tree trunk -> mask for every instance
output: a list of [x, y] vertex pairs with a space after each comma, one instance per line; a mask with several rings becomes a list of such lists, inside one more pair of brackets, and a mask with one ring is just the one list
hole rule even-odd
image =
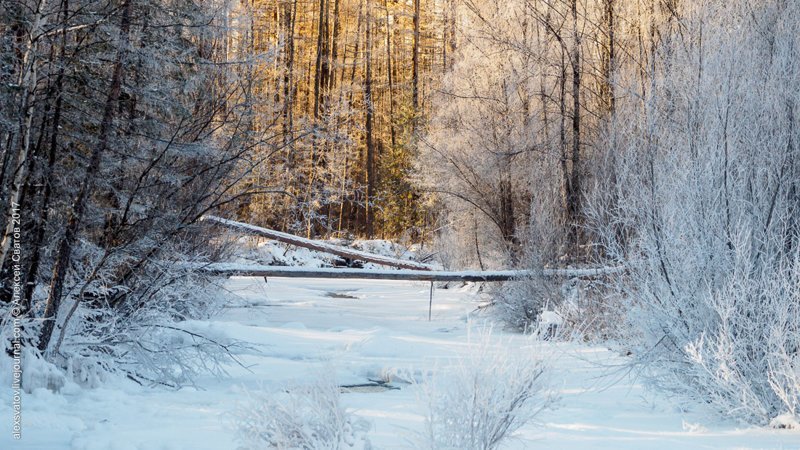
[[371, 7], [367, 0], [365, 20], [366, 24], [365, 57], [365, 83], [364, 100], [366, 112], [365, 124], [366, 142], [366, 163], [367, 183], [365, 207], [366, 235], [371, 238], [374, 234], [374, 213], [372, 205], [375, 187], [375, 149], [373, 131], [374, 103], [372, 93], [372, 79], [371, 42], [372, 38]]
[[[295, 29], [297, 6], [297, 0], [284, 4], [285, 10], [283, 14], [283, 21], [285, 45], [284, 54], [284, 66], [282, 118], [282, 138], [285, 151], [285, 166], [284, 181], [288, 192], [296, 195], [294, 176], [293, 172], [295, 168], [294, 146], [291, 144], [294, 138], [293, 121], [293, 116], [295, 93], [294, 79]], [[291, 218], [289, 214], [284, 214], [283, 230], [288, 229]], [[289, 211], [291, 207], [291, 196], [285, 196], [284, 211]]]
[[615, 90], [613, 84], [613, 75], [616, 57], [615, 40], [615, 27], [614, 4], [614, 0], [605, 0], [605, 12], [607, 39], [606, 43], [607, 47], [604, 64], [604, 87], [607, 107], [609, 115], [613, 115], [615, 110], [616, 105]]
[[121, 91], [123, 66], [129, 40], [131, 9], [131, 0], [124, 0], [121, 6], [122, 12], [119, 34], [119, 44], [115, 61], [109, 90], [105, 104], [103, 116], [98, 132], [98, 142], [91, 154], [81, 187], [68, 213], [64, 234], [58, 245], [50, 285], [38, 347], [42, 352], [46, 351], [53, 333], [62, 299], [64, 280], [71, 262], [72, 251], [77, 239], [77, 234], [80, 227], [89, 197], [93, 192], [102, 156], [108, 149], [116, 108]]
[[569, 183], [568, 202], [568, 207], [570, 222], [572, 244], [577, 246], [579, 240], [578, 231], [578, 223], [581, 210], [581, 155], [580, 151], [581, 143], [581, 99], [580, 95], [581, 87], [581, 43], [578, 26], [577, 0], [572, 0], [573, 34], [572, 77], [572, 87], [573, 105], [572, 128], [571, 178]]
[[20, 95], [22, 115], [19, 120], [17, 132], [13, 134], [8, 150], [9, 155], [16, 152], [17, 157], [9, 160], [14, 162], [3, 169], [11, 171], [9, 179], [0, 186], [0, 221], [3, 225], [3, 234], [0, 243], [0, 268], [4, 267], [11, 243], [15, 222], [7, 219], [7, 212], [12, 205], [19, 205], [24, 188], [28, 180], [32, 147], [30, 144], [36, 92], [38, 83], [37, 70], [38, 64], [36, 51], [37, 43], [35, 39], [39, 37], [46, 22], [46, 0], [39, 0], [36, 7], [34, 20], [26, 36], [27, 44], [22, 58], [18, 84], [22, 89]]
[[565, 51], [562, 45], [561, 51], [561, 55], [559, 81], [559, 143], [560, 165], [562, 177], [563, 207], [565, 222], [565, 226], [569, 226], [570, 219], [569, 210], [570, 188], [570, 177], [568, 163], [566, 125], [566, 104], [567, 100], [566, 95], [566, 87], [567, 67]]
[[34, 226], [32, 231], [33, 239], [30, 244], [31, 259], [29, 263], [23, 288], [23, 309], [26, 313], [31, 307], [33, 293], [35, 289], [42, 253], [41, 247], [44, 241], [46, 225], [52, 190], [52, 177], [58, 145], [59, 130], [63, 103], [63, 81], [65, 76], [66, 60], [68, 0], [62, 0], [62, 28], [59, 61], [60, 65], [54, 88], [54, 93], [56, 100], [51, 128], [47, 165], [41, 176], [43, 183], [42, 197], [37, 216], [34, 220]]
[[334, 21], [332, 37], [331, 49], [328, 67], [329, 67], [327, 78], [328, 83], [327, 88], [327, 93], [332, 93], [336, 83], [336, 65], [338, 57], [338, 43], [340, 32], [340, 4], [341, 0], [334, 0], [334, 8], [333, 15]]
[[289, 154], [290, 152], [288, 144], [293, 139], [293, 107], [294, 59], [294, 31], [297, 0], [294, 0], [291, 5], [288, 2], [284, 4], [285, 10], [282, 17], [283, 21], [285, 45], [284, 54], [283, 105], [282, 112], [283, 120], [282, 127], [283, 143], [286, 147]]
[[412, 105], [415, 116], [419, 110], [419, 63], [420, 29], [420, 0], [414, 0], [414, 6], [413, 25], [414, 29], [413, 36], [412, 63]]
[[314, 117], [316, 125], [325, 107], [324, 92], [327, 85], [326, 79], [329, 72], [328, 53], [328, 1], [324, 0], [319, 0], [319, 18], [317, 34], [317, 48], [315, 66], [314, 95]]
[[391, 28], [390, 23], [389, 5], [388, 0], [384, 0], [386, 23], [386, 35], [387, 69], [389, 104], [389, 118], [390, 134], [392, 149], [396, 148], [396, 135], [394, 115], [394, 84], [392, 64]]

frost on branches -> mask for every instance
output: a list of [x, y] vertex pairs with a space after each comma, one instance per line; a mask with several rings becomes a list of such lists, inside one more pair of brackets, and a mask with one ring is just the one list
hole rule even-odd
[[773, 1], [754, 3], [738, 0], [686, 5], [677, 12], [682, 18], [680, 25], [654, 11], [650, 44], [655, 54], [645, 73], [621, 73], [639, 100], [620, 104], [619, 118], [609, 139], [616, 155], [610, 165], [615, 182], [606, 182], [591, 212], [605, 241], [605, 252], [631, 269], [617, 285], [630, 302], [627, 333], [637, 361], [655, 384], [709, 403], [725, 415], [762, 425], [779, 416], [797, 417], [800, 398], [800, 152], [798, 148], [798, 83], [800, 79], [800, 6], [795, 2]]

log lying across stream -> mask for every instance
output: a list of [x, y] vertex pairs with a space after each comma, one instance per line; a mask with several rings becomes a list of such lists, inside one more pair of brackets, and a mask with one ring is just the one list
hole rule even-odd
[[339, 246], [328, 243], [304, 238], [290, 234], [214, 216], [204, 216], [202, 220], [210, 222], [246, 233], [253, 234], [289, 244], [354, 260], [358, 260], [396, 268], [423, 271], [429, 271], [434, 269], [430, 266], [422, 263], [383, 256]]
[[196, 270], [216, 275], [264, 277], [299, 278], [356, 279], [405, 280], [414, 281], [433, 281], [494, 282], [525, 278], [532, 276], [577, 277], [594, 277], [614, 274], [624, 271], [622, 267], [611, 267], [576, 269], [545, 269], [537, 271], [525, 270], [471, 271], [392, 270], [349, 269], [333, 268], [319, 268], [222, 263], [214, 263], [200, 266]]

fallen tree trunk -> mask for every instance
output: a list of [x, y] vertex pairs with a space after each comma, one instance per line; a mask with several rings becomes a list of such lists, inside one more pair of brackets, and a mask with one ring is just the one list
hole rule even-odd
[[341, 257], [404, 269], [409, 269], [423, 271], [433, 270], [431, 266], [421, 263], [393, 258], [364, 252], [309, 239], [244, 223], [213, 216], [204, 216], [202, 220], [215, 223], [229, 228], [264, 237], [285, 243], [317, 251], [336, 255]]
[[590, 277], [608, 275], [618, 273], [625, 269], [618, 267], [608, 267], [588, 269], [544, 269], [539, 271], [523, 270], [475, 271], [388, 270], [317, 268], [232, 264], [222, 263], [216, 263], [197, 267], [197, 270], [214, 275], [233, 276], [274, 277], [297, 278], [377, 279], [388, 280], [429, 281], [497, 282], [523, 278], [535, 275], [573, 277]]

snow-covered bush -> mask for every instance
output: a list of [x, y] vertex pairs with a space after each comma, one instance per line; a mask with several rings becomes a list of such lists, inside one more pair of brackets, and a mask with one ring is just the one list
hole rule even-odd
[[[46, 2], [33, 11], [18, 1], [19, 17], [2, 13], [4, 25], [8, 20], [36, 24], [21, 31], [19, 55], [31, 63], [8, 66], [2, 76], [26, 81], [20, 93], [4, 97], [0, 121], [3, 135], [28, 137], [9, 141], [0, 173], [0, 227], [4, 230], [0, 245], [0, 303], [15, 301], [24, 330], [23, 345], [86, 385], [95, 385], [109, 371], [121, 370], [138, 380], [174, 385], [183, 383], [204, 366], [217, 369], [206, 357], [199, 362], [195, 350], [204, 347], [216, 352], [225, 348], [180, 329], [182, 321], [207, 314], [213, 280], [191, 275], [184, 263], [213, 261], [217, 252], [207, 226], [198, 220], [211, 211], [222, 214], [236, 208], [235, 202], [263, 188], [237, 187], [254, 169], [255, 137], [240, 118], [252, 116], [256, 102], [261, 112], [269, 111], [271, 102], [242, 101], [241, 75], [258, 84], [254, 71], [218, 67], [217, 53], [201, 43], [235, 31], [214, 27], [229, 14], [200, 2], [145, 1], [115, 4], [87, 2], [61, 6]], [[40, 27], [65, 27], [72, 12], [103, 18], [101, 26], [87, 28], [81, 38], [87, 43], [55, 65], [45, 65], [41, 55], [56, 55], [70, 44], [52, 40], [41, 45], [28, 37], [46, 32]], [[42, 80], [59, 78], [58, 89], [41, 91]], [[229, 106], [237, 104], [236, 111], [220, 115], [220, 100]], [[258, 65], [271, 58], [270, 52], [259, 50]], [[23, 97], [38, 106], [20, 108]], [[48, 117], [49, 127], [30, 127]], [[25, 367], [33, 375], [41, 367]], [[2, 47], [4, 62], [10, 48]]]
[[[201, 372], [224, 376], [224, 365], [235, 361], [235, 347], [240, 344], [219, 333], [198, 326], [195, 320], [208, 318], [224, 305], [225, 294], [218, 280], [191, 269], [190, 265], [205, 261], [209, 246], [200, 247], [203, 254], [196, 250], [197, 241], [188, 239], [161, 243], [160, 250], [170, 257], [148, 260], [141, 258], [152, 242], [132, 243], [125, 252], [108, 252], [85, 241], [75, 250], [81, 264], [75, 265], [59, 320], [55, 324], [53, 335], [45, 359], [55, 365], [67, 379], [87, 387], [95, 387], [103, 383], [110, 374], [116, 373], [144, 384], [178, 387], [192, 382]], [[36, 333], [40, 324], [28, 317], [24, 323], [28, 342], [36, 343]], [[34, 295], [35, 305], [41, 305], [48, 292], [42, 291]], [[30, 352], [40, 354], [33, 345], [27, 345]], [[196, 239], [203, 239], [203, 234], [196, 233]]]
[[773, 420], [780, 414], [788, 414], [796, 418], [800, 412], [800, 293], [800, 263], [796, 262], [790, 266], [768, 278], [754, 277], [746, 273], [735, 273], [721, 290], [707, 295], [704, 299], [719, 320], [684, 347], [690, 362], [688, 376], [694, 379], [691, 385], [699, 396], [710, 397], [710, 401], [726, 412], [744, 418], [751, 418], [761, 423]]
[[433, 449], [494, 450], [508, 440], [517, 429], [534, 419], [537, 414], [552, 403], [554, 396], [548, 391], [546, 381], [546, 365], [536, 345], [523, 346], [511, 352], [510, 346], [493, 342], [491, 331], [479, 332], [475, 341], [470, 343], [467, 353], [450, 364], [442, 365], [418, 382], [420, 402], [425, 410], [425, 431], [417, 436], [421, 447]]
[[329, 379], [321, 377], [309, 385], [291, 385], [277, 393], [255, 392], [247, 403], [241, 405], [234, 415], [239, 438], [246, 449], [296, 449], [311, 450], [324, 449], [369, 448], [369, 444], [363, 435], [370, 425], [363, 420], [355, 418], [341, 403], [339, 386]]
[[[612, 174], [589, 210], [604, 241], [603, 254], [629, 268], [616, 285], [629, 303], [627, 321], [620, 321], [620, 331], [626, 335], [636, 362], [655, 384], [710, 404], [726, 416], [765, 425], [777, 417], [797, 416], [800, 399], [800, 177], [798, 89], [800, 77], [800, 3], [775, 0], [759, 2], [716, 0], [681, 7], [658, 25], [665, 38], [652, 44], [656, 52], [648, 69], [649, 84], [631, 83], [631, 89], [647, 88], [638, 93], [636, 102], [620, 102], [618, 112], [626, 120], [619, 120], [610, 138]], [[681, 16], [681, 32], [671, 29], [673, 14]]]
[[[640, 286], [635, 290], [644, 300], [636, 303], [626, 324], [632, 326], [636, 361], [656, 386], [675, 391], [709, 403], [723, 414], [757, 424], [766, 425], [779, 416], [799, 417], [800, 411], [800, 314], [800, 262], [797, 258], [784, 267], [758, 271], [742, 256], [736, 256], [737, 261], [729, 274], [715, 274], [721, 278], [717, 288], [708, 287], [697, 292], [658, 301], [654, 290]], [[708, 273], [697, 275], [704, 283]]]
[[597, 338], [604, 339], [610, 336], [610, 322], [615, 317], [617, 305], [607, 298], [607, 290], [602, 280], [586, 280], [578, 278], [568, 278], [544, 275], [534, 269], [529, 276], [489, 287], [488, 292], [493, 301], [492, 306], [492, 313], [509, 328], [538, 335], [546, 339], [551, 339], [555, 337], [574, 338], [589, 340]]
[[543, 312], [561, 312], [567, 299], [563, 287], [564, 283], [568, 281], [561, 277], [545, 276], [541, 271], [547, 264], [556, 261], [563, 246], [563, 234], [557, 224], [558, 220], [552, 216], [553, 209], [535, 203], [532, 207], [531, 217], [524, 241], [524, 256], [520, 258], [519, 266], [530, 271], [531, 275], [498, 285], [488, 286], [489, 293], [493, 300], [494, 314], [509, 327], [515, 329], [534, 332], [538, 330]]
[[485, 269], [503, 267], [507, 264], [509, 257], [507, 246], [500, 241], [492, 238], [494, 230], [485, 224], [470, 217], [465, 219], [454, 213], [442, 211], [439, 217], [441, 225], [437, 229], [432, 247], [437, 262], [446, 268], [457, 269]]
[[523, 331], [536, 331], [543, 312], [559, 309], [563, 302], [563, 298], [558, 285], [564, 280], [538, 275], [532, 275], [523, 279], [511, 281], [497, 287], [490, 287], [493, 300], [494, 312], [498, 318], [511, 328]]
[[[529, 276], [500, 284], [488, 286], [488, 292], [493, 301], [493, 313], [508, 327], [522, 331], [535, 333], [549, 339], [555, 336], [577, 338], [583, 340], [605, 340], [616, 336], [616, 325], [620, 312], [618, 297], [607, 285], [608, 280], [603, 277], [584, 278], [570, 278], [542, 274], [543, 261], [555, 261], [558, 237], [554, 234], [537, 233], [536, 238], [532, 237], [526, 240], [527, 255], [522, 266], [530, 270]], [[544, 253], [547, 243], [551, 243], [550, 250]]]
[[215, 280], [174, 265], [164, 263], [158, 268], [153, 267], [138, 274], [137, 282], [122, 294], [117, 291], [103, 289], [102, 278], [90, 288], [97, 292], [92, 301], [71, 304], [75, 311], [66, 324], [66, 328], [58, 328], [58, 340], [53, 349], [55, 358], [80, 385], [95, 386], [105, 377], [104, 373], [119, 372], [144, 384], [162, 385], [174, 387], [190, 384], [200, 373], [209, 373], [219, 376], [225, 375], [224, 364], [236, 361], [234, 349], [241, 344], [223, 335], [198, 326], [196, 319], [207, 319], [218, 309], [226, 296]]

